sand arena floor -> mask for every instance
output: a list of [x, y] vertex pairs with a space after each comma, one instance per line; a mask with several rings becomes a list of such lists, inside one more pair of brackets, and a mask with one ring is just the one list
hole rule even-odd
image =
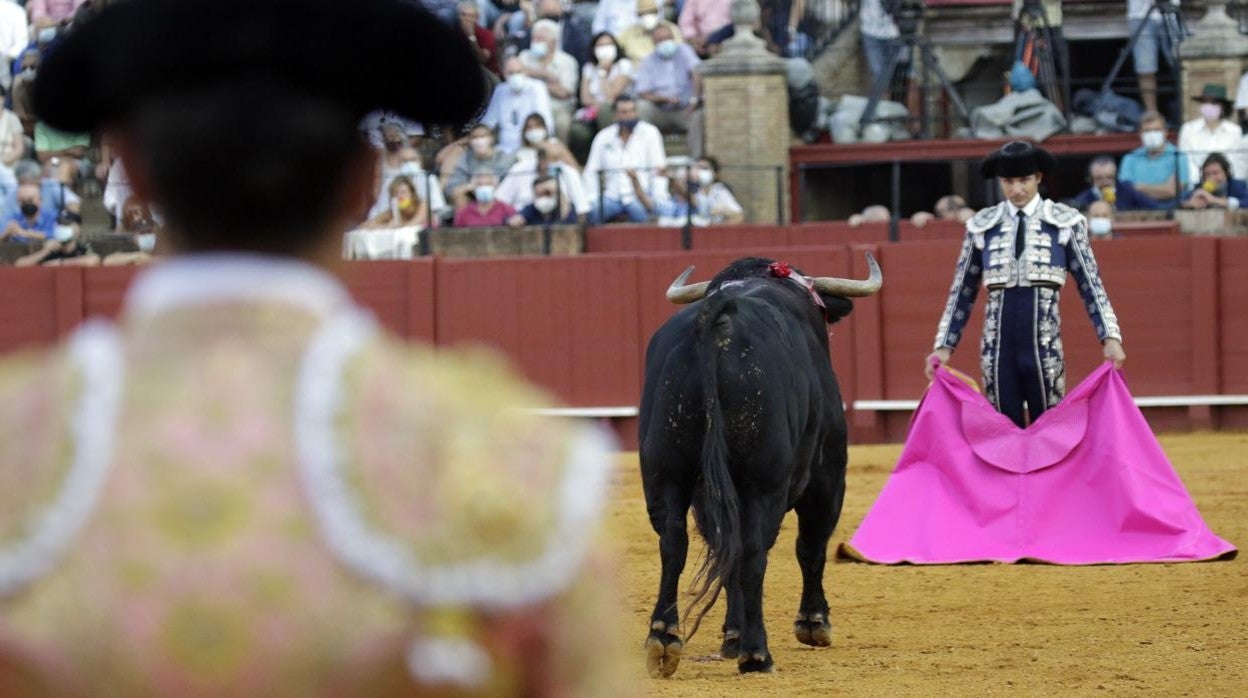
[[[642, 648], [657, 589], [659, 571], [658, 540], [647, 521], [635, 454], [620, 457], [610, 512], [612, 537], [617, 537], [624, 561], [619, 572], [627, 609], [632, 665], [645, 694], [660, 696], [947, 695], [1248, 695], [1248, 553], [1234, 560], [1204, 563], [1079, 567], [1037, 565], [879, 566], [844, 561], [828, 565], [825, 578], [834, 629], [833, 647], [817, 650], [798, 643], [791, 632], [800, 592], [800, 577], [793, 551], [796, 523], [790, 512], [770, 557], [764, 603], [776, 674], [739, 676], [734, 662], [717, 658], [723, 614], [722, 599], [687, 646], [678, 672], [666, 680], [646, 676]], [[1248, 545], [1248, 433], [1205, 433], [1162, 437], [1161, 442], [1212, 530], [1242, 549]], [[829, 551], [848, 539], [878, 494], [900, 453], [900, 445], [851, 447], [845, 510]], [[701, 541], [691, 535], [690, 557], [681, 586], [686, 591]]]

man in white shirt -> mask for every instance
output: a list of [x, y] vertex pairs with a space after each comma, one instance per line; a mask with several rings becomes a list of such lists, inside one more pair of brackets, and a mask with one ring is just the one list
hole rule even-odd
[[639, 120], [637, 100], [630, 97], [620, 97], [615, 101], [614, 110], [615, 123], [599, 132], [594, 138], [584, 172], [584, 183], [592, 208], [590, 219], [593, 224], [605, 223], [623, 212], [631, 222], [644, 222], [650, 217], [645, 202], [649, 200], [656, 173], [667, 163], [661, 134], [655, 126]]
[[[0, 0], [0, 51], [7, 65], [11, 65], [18, 57], [30, 42], [26, 11], [13, 0]], [[0, 70], [0, 87], [8, 90], [12, 83], [12, 70]]]
[[515, 153], [523, 143], [522, 131], [525, 118], [530, 114], [537, 113], [544, 119], [549, 133], [553, 132], [555, 124], [551, 109], [550, 97], [545, 83], [528, 77], [519, 58], [512, 56], [504, 65], [505, 80], [497, 85], [481, 122], [498, 131], [498, 148], [507, 153]]
[[541, 81], [546, 86], [550, 99], [550, 108], [554, 121], [554, 132], [561, 141], [566, 142], [572, 115], [575, 109], [578, 86], [579, 68], [576, 58], [558, 49], [560, 34], [559, 24], [542, 18], [533, 24], [530, 47], [518, 54], [526, 75], [537, 81]]
[[1221, 153], [1226, 156], [1232, 167], [1231, 177], [1242, 178], [1248, 173], [1248, 158], [1240, 151], [1243, 133], [1240, 126], [1228, 120], [1232, 110], [1225, 86], [1211, 83], [1204, 85], [1201, 94], [1192, 98], [1201, 103], [1199, 117], [1183, 124], [1179, 132], [1178, 148], [1188, 159], [1188, 182], [1201, 182], [1201, 168], [1206, 158], [1213, 153]]

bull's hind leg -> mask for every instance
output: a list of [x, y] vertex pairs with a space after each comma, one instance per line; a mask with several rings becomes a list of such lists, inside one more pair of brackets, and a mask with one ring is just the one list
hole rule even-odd
[[723, 637], [720, 652], [721, 657], [725, 659], [735, 659], [739, 657], [740, 649], [742, 621], [742, 603], [739, 578], [735, 571], [725, 583], [726, 609], [725, 622], [722, 629]]
[[839, 518], [844, 489], [843, 478], [836, 482], [824, 473], [815, 476], [795, 507], [798, 520], [798, 535], [796, 543], [796, 555], [803, 578], [803, 589], [797, 617], [794, 624], [795, 636], [801, 643], [818, 647], [830, 646], [832, 639], [832, 631], [823, 583], [828, 543]]
[[774, 670], [773, 660], [768, 648], [763, 609], [763, 588], [768, 553], [775, 541], [785, 512], [785, 508], [782, 497], [771, 497], [760, 501], [744, 503], [742, 521], [742, 551], [738, 572], [742, 613], [742, 629], [738, 667], [740, 673], [761, 672], [770, 672]]
[[645, 645], [648, 671], [652, 677], [669, 677], [676, 671], [682, 655], [683, 643], [679, 635], [678, 584], [686, 562], [688, 546], [688, 537], [686, 520], [692, 488], [669, 484], [659, 492], [657, 505], [649, 507], [652, 526], [660, 538], [661, 564], [662, 568], [658, 599], [652, 613], [649, 633]]

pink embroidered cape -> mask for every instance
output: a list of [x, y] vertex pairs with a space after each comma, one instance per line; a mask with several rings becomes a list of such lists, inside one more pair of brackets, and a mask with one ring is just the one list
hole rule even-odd
[[917, 409], [903, 453], [883, 491], [842, 553], [861, 560], [879, 563], [937, 564], [984, 561], [1015, 562], [1024, 560], [1068, 565], [1209, 560], [1235, 554], [1235, 548], [1209, 530], [1134, 402], [1120, 373], [1106, 362], [1026, 430], [1017, 427], [969, 386], [942, 367]]

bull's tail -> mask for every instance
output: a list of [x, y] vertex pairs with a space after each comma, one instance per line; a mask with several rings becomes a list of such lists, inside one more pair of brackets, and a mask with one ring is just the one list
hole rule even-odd
[[699, 367], [705, 411], [705, 427], [699, 489], [695, 494], [694, 509], [695, 520], [706, 543], [706, 551], [699, 569], [692, 582], [694, 596], [684, 614], [682, 625], [687, 627], [690, 616], [694, 617], [693, 627], [686, 635], [686, 641], [695, 634], [702, 619], [713, 605], [739, 558], [741, 547], [739, 499], [728, 466], [728, 455], [723, 412], [719, 397], [719, 356], [731, 340], [734, 301], [715, 294], [706, 300], [698, 322]]

